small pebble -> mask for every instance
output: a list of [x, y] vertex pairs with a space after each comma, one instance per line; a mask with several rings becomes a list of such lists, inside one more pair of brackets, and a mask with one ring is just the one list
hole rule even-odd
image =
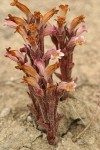
[[30, 116], [27, 117], [27, 122], [32, 122], [32, 117]]
[[8, 108], [5, 108], [1, 111], [0, 116], [1, 118], [5, 117], [9, 115], [11, 111], [11, 108], [7, 107]]
[[47, 135], [44, 133], [42, 133], [43, 137], [43, 139], [46, 139]]
[[31, 139], [32, 138], [35, 136], [32, 134], [29, 135]]
[[68, 138], [72, 138], [72, 136], [73, 136], [71, 132], [68, 132], [67, 135]]

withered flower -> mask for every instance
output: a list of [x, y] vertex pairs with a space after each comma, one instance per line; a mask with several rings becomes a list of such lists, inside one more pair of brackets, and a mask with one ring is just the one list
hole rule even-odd
[[56, 22], [57, 20], [58, 26], [61, 26], [66, 23], [65, 18], [58, 16]]
[[23, 80], [24, 82], [32, 86], [33, 87], [40, 89], [38, 88], [40, 88], [39, 85], [33, 77], [25, 77], [24, 75]]
[[16, 70], [17, 69], [23, 70], [24, 73], [38, 80], [39, 78], [39, 76], [35, 69], [31, 66], [29, 65], [27, 65], [23, 64], [25, 65], [20, 65], [16, 66]]
[[27, 44], [29, 44], [28, 39], [27, 41], [28, 38], [27, 33], [26, 33], [24, 28], [22, 27], [24, 26], [17, 26], [16, 28], [16, 32], [18, 32], [22, 37]]
[[82, 15], [80, 16], [79, 16], [73, 19], [70, 26], [70, 30], [68, 31], [72, 32], [72, 30], [76, 28], [76, 26], [82, 22], [84, 22], [85, 17]]
[[14, 16], [13, 16], [10, 14], [8, 14], [9, 20], [13, 21], [14, 22], [18, 25], [26, 25], [26, 21], [24, 19]]
[[67, 5], [60, 5], [59, 7], [61, 10], [60, 15], [58, 16], [56, 21], [57, 21], [59, 27], [62, 27], [64, 23], [65, 25], [66, 21], [66, 16], [68, 9], [69, 11], [69, 6]]
[[37, 28], [36, 24], [28, 24], [27, 26], [27, 30], [31, 31], [31, 33], [35, 33]]
[[52, 9], [46, 13], [43, 17], [43, 19], [42, 19], [44, 24], [47, 23], [48, 20], [55, 14], [57, 14], [58, 10], [56, 10], [56, 7]]
[[34, 34], [32, 35], [28, 35], [26, 39], [27, 39], [28, 43], [31, 47], [33, 51], [36, 51], [37, 46], [36, 41], [37, 43], [37, 39], [35, 35]]
[[67, 5], [61, 5], [58, 7], [62, 10], [61, 11], [59, 16], [62, 18], [66, 18], [67, 11], [69, 10], [69, 6]]
[[19, 2], [17, 1], [19, 0], [13, 0], [13, 3], [12, 1], [11, 6], [15, 6], [19, 8], [23, 13], [25, 13], [28, 18], [30, 18], [32, 15], [31, 11], [28, 9], [30, 8], [28, 8], [23, 4]]
[[47, 78], [49, 78], [59, 66], [59, 63], [57, 61], [55, 64], [48, 66], [47, 65], [46, 72]]
[[11, 48], [7, 48], [6, 50], [8, 51], [6, 52], [5, 56], [18, 63], [22, 63], [23, 65], [25, 57], [24, 56], [22, 53], [17, 50], [11, 50]]
[[42, 15], [39, 11], [35, 11], [34, 14], [34, 16], [36, 20], [41, 20], [39, 19], [43, 16]]

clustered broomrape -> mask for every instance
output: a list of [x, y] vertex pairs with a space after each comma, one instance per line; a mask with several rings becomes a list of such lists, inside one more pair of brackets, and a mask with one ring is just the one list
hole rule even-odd
[[[63, 95], [65, 91], [69, 92], [71, 91], [75, 91], [76, 84], [75, 83], [71, 76], [71, 72], [74, 65], [73, 60], [73, 52], [76, 45], [81, 45], [85, 42], [84, 38], [81, 34], [87, 30], [85, 25], [81, 25], [80, 27], [76, 27], [82, 22], [84, 22], [84, 16], [82, 15], [77, 17], [73, 19], [69, 28], [67, 27], [66, 20], [66, 14], [69, 9], [68, 5], [59, 5], [60, 13], [56, 20], [57, 22], [57, 26], [50, 24], [49, 21], [52, 16], [58, 13], [58, 9], [54, 8], [49, 11], [43, 16], [38, 10], [33, 13], [23, 4], [17, 0], [13, 0], [10, 6], [15, 6], [21, 10], [26, 16], [26, 19], [19, 18], [19, 17], [8, 14], [8, 18], [5, 19], [4, 24], [10, 27], [15, 29], [23, 38], [25, 43], [23, 47], [18, 50], [12, 50], [10, 47], [6, 49], [7, 51], [5, 56], [9, 58], [17, 63], [16, 69], [22, 70], [26, 74], [23, 78], [23, 82], [27, 84], [29, 89], [28, 94], [32, 101], [32, 105], [28, 105], [29, 109], [32, 113], [37, 126], [41, 126], [47, 134], [47, 139], [50, 144], [55, 144], [56, 140], [58, 125], [63, 115], [58, 114], [57, 109], [58, 103], [60, 99]], [[50, 36], [52, 41], [56, 47], [45, 52], [44, 49], [44, 36]], [[55, 73], [57, 77], [61, 80], [59, 83], [54, 83], [52, 74]], [[60, 67], [60, 73], [54, 72]], [[55, 63], [51, 64], [52, 60], [55, 60]]]

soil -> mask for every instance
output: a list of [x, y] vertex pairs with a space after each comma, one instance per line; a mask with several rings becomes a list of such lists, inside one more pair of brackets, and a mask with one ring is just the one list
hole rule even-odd
[[[21, 2], [28, 5], [31, 11], [39, 10], [44, 13], [53, 7], [58, 6], [61, 4], [66, 4], [66, 3], [70, 5], [70, 11], [67, 18], [68, 22], [73, 18], [79, 15], [84, 14], [86, 18], [86, 22], [88, 30], [88, 33], [85, 33], [84, 35], [87, 42], [84, 46], [78, 46], [75, 50], [74, 54], [74, 58], [75, 66], [73, 70], [73, 78], [78, 77], [77, 88], [75, 92], [66, 100], [59, 103], [58, 112], [65, 116], [60, 123], [58, 133], [58, 143], [55, 147], [48, 144], [45, 134], [37, 129], [33, 119], [26, 105], [31, 102], [26, 92], [27, 88], [21, 83], [22, 73], [19, 71], [14, 69], [15, 63], [4, 57], [5, 52], [5, 48], [10, 46], [14, 49], [20, 48], [24, 43], [22, 39], [18, 34], [14, 34], [14, 30], [7, 27], [3, 26], [3, 21], [6, 16], [10, 13], [19, 16], [24, 16], [18, 9], [9, 5], [11, 1], [10, 0], [0, 1], [0, 7], [1, 11], [0, 16], [0, 62], [0, 150], [100, 150], [100, 102], [100, 49], [99, 51], [100, 43], [100, 23], [99, 19], [100, 11], [100, 0], [88, 0], [74, 0], [61, 0], [52, 0], [42, 1], [44, 0], [30, 1], [22, 0]], [[47, 40], [46, 49], [52, 48], [48, 38]], [[85, 129], [84, 133], [81, 132]]]

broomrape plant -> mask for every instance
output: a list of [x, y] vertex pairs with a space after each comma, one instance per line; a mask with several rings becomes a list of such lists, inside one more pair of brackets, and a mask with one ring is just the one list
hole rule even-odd
[[[73, 60], [73, 52], [76, 45], [81, 45], [85, 42], [84, 38], [81, 34], [85, 31], [87, 31], [85, 24], [77, 27], [81, 22], [84, 22], [84, 16], [82, 15], [77, 17], [73, 19], [69, 27], [67, 27], [66, 20], [66, 14], [69, 9], [68, 5], [59, 5], [60, 12], [56, 20], [58, 25], [52, 25], [49, 21], [54, 15], [58, 13], [58, 11], [55, 7], [43, 15], [38, 10], [33, 13], [23, 4], [17, 0], [13, 0], [10, 6], [15, 6], [23, 12], [27, 17], [24, 19], [8, 14], [8, 18], [5, 19], [4, 24], [12, 28], [21, 35], [25, 43], [23, 47], [18, 50], [14, 50], [9, 47], [6, 52], [5, 56], [9, 58], [17, 63], [16, 69], [22, 70], [26, 75], [22, 78], [23, 82], [27, 84], [28, 88], [28, 94], [32, 101], [32, 104], [27, 106], [33, 115], [37, 126], [41, 126], [43, 130], [47, 133], [47, 137], [49, 144], [56, 144], [56, 139], [57, 131], [59, 123], [63, 115], [58, 114], [57, 109], [59, 101], [65, 92], [75, 91], [76, 84], [71, 75], [72, 69], [74, 65]], [[53, 43], [54, 43], [55, 47], [45, 52], [44, 47], [45, 42], [44, 39], [45, 36], [50, 36]], [[61, 80], [59, 83], [55, 83], [53, 79], [53, 73], [55, 73], [57, 77]], [[60, 67], [60, 73], [54, 72]], [[55, 63], [51, 64], [51, 63], [54, 59]]]

